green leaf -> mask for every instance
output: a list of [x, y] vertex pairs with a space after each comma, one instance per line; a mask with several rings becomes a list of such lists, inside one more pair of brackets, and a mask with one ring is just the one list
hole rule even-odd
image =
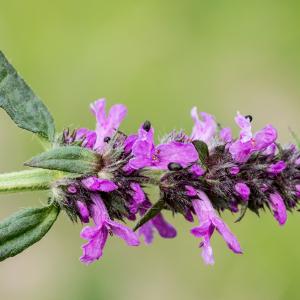
[[198, 153], [199, 157], [200, 160], [203, 165], [206, 166], [208, 157], [209, 157], [209, 151], [208, 147], [206, 143], [200, 140], [195, 140], [192, 142]]
[[39, 155], [34, 157], [30, 161], [25, 163], [26, 166], [41, 168], [45, 169], [56, 170], [79, 174], [91, 174], [96, 172], [100, 168], [101, 162], [99, 155], [94, 152], [82, 147], [78, 146], [62, 146], [60, 147], [54, 148]]
[[48, 140], [53, 141], [55, 133], [54, 121], [46, 107], [19, 75], [13, 67], [8, 61], [2, 52], [0, 50], [0, 107], [4, 109], [14, 122], [21, 128], [35, 133]]
[[162, 200], [160, 200], [154, 204], [146, 213], [138, 222], [136, 225], [133, 230], [135, 231], [147, 222], [153, 218], [159, 213], [160, 213], [163, 208], [164, 208], [165, 204], [166, 203]]
[[50, 229], [56, 220], [60, 209], [53, 205], [40, 208], [30, 208], [24, 209], [12, 215], [0, 223], [0, 262], [10, 257], [13, 257], [40, 240]]

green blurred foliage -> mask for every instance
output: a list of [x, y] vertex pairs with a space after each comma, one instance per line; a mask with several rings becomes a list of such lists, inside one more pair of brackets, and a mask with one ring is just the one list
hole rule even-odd
[[[222, 124], [234, 125], [233, 117], [237, 110], [254, 116], [256, 130], [269, 122], [279, 129], [280, 139], [284, 144], [291, 139], [288, 132], [289, 126], [299, 133], [300, 80], [300, 1], [281, 1], [173, 1], [122, 1], [18, 0], [0, 1], [0, 47], [53, 113], [58, 129], [68, 126], [94, 126], [94, 119], [88, 111], [89, 103], [105, 95], [110, 104], [121, 102], [129, 107], [129, 115], [123, 126], [124, 131], [133, 131], [146, 119], [152, 120], [158, 136], [175, 127], [190, 130], [192, 123], [189, 116], [190, 108], [196, 104], [200, 110], [213, 113]], [[279, 228], [270, 214], [263, 214], [260, 219], [249, 213], [241, 223], [233, 224], [234, 217], [228, 214], [224, 217], [239, 239], [245, 253], [241, 256], [233, 255], [217, 235], [213, 239], [216, 262], [215, 267], [207, 267], [202, 262], [197, 240], [188, 233], [191, 226], [180, 217], [171, 220], [179, 230], [178, 238], [170, 241], [157, 238], [151, 247], [129, 248], [115, 238], [110, 239], [103, 259], [88, 268], [78, 262], [82, 241], [79, 237], [80, 224], [74, 225], [63, 215], [43, 240], [20, 255], [0, 264], [0, 299], [46, 300], [85, 299], [133, 300], [138, 299], [190, 300], [199, 299], [211, 300], [220, 299], [298, 299], [298, 278], [300, 270], [298, 231], [300, 224], [299, 214], [291, 215], [285, 227]], [[1, 139], [0, 172], [22, 170], [22, 163], [41, 151], [38, 141], [30, 134], [15, 127], [4, 112], [0, 112]], [[46, 195], [42, 193], [2, 195], [0, 217], [5, 217], [20, 207], [45, 203]]]

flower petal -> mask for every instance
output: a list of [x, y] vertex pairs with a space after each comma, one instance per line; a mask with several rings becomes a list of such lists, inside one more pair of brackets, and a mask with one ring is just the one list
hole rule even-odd
[[148, 245], [152, 243], [154, 238], [153, 226], [151, 220], [150, 220], [144, 224], [140, 227], [138, 232], [139, 236], [144, 236], [144, 240], [146, 245]]
[[109, 180], [105, 179], [101, 179], [97, 177], [94, 176], [83, 179], [82, 181], [81, 181], [85, 188], [86, 188], [91, 191], [97, 191], [110, 192], [114, 190], [118, 189], [118, 186], [113, 182]]
[[261, 151], [259, 150], [264, 150], [275, 142], [277, 138], [277, 130], [271, 125], [267, 125], [267, 126], [263, 128], [263, 129], [256, 133], [254, 138], [255, 142], [255, 149]]
[[235, 253], [240, 254], [242, 253], [242, 250], [238, 241], [234, 234], [233, 234], [229, 228], [222, 219], [217, 216], [216, 215], [213, 219], [212, 217], [212, 221], [217, 230], [223, 238], [227, 244], [230, 249]]
[[[81, 236], [88, 239], [90, 241], [82, 246], [83, 254], [80, 258], [81, 262], [86, 263], [84, 264], [89, 264], [97, 260], [102, 256], [104, 247], [108, 236], [108, 231], [104, 228], [100, 229], [94, 228], [94, 230], [86, 229], [87, 227], [82, 231]], [[92, 233], [93, 230], [93, 235]]]
[[283, 199], [279, 193], [274, 193], [270, 195], [270, 199], [269, 197], [271, 207], [274, 213], [274, 216], [280, 225], [284, 225], [287, 219], [287, 213], [285, 204]]
[[95, 130], [97, 137], [96, 142], [93, 148], [97, 150], [102, 150], [105, 144], [104, 138], [112, 136], [118, 128], [125, 117], [127, 113], [127, 109], [124, 105], [118, 104], [112, 106], [109, 113], [106, 118], [105, 107], [106, 103], [105, 99], [100, 99], [91, 104], [91, 109], [93, 113], [96, 117], [97, 122], [96, 131]]
[[161, 213], [160, 213], [154, 217], [151, 221], [152, 221], [153, 225], [157, 230], [161, 237], [166, 238], [172, 238], [176, 237], [177, 233], [176, 229], [164, 219]]
[[168, 164], [171, 163], [177, 163], [181, 165], [182, 167], [186, 167], [190, 164], [198, 160], [199, 157], [197, 152], [193, 144], [188, 144], [177, 142], [171, 142], [167, 144], [163, 144], [159, 145], [156, 149], [156, 152], [158, 157], [158, 161], [154, 164], [158, 167], [162, 169], [168, 169]]
[[140, 243], [136, 234], [136, 233], [133, 232], [133, 230], [123, 225], [113, 221], [108, 221], [109, 226], [111, 230], [113, 233], [114, 234], [125, 241], [129, 246], [138, 246]]
[[198, 108], [194, 107], [191, 111], [191, 115], [194, 121], [194, 126], [192, 131], [191, 138], [194, 140], [200, 140], [206, 143], [209, 143], [210, 141], [216, 133], [217, 125], [213, 116], [204, 112], [200, 113], [202, 117], [203, 121], [200, 120], [198, 114], [197, 109]]

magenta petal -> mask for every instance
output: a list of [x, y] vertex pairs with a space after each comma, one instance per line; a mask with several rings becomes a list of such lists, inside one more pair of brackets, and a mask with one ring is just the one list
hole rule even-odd
[[214, 260], [213, 251], [210, 242], [210, 238], [207, 236], [206, 235], [203, 239], [202, 244], [201, 242], [200, 246], [202, 249], [202, 253], [201, 255], [205, 263], [209, 265], [213, 265], [214, 264]]
[[83, 140], [83, 144], [82, 142], [83, 147], [90, 149], [94, 149], [93, 148], [95, 144], [96, 140], [97, 137], [95, 132], [87, 129], [85, 128], [79, 128], [78, 130], [77, 128], [75, 139], [76, 141]]
[[132, 150], [132, 148], [138, 137], [136, 134], [131, 134], [133, 135], [129, 135], [126, 139], [124, 143], [124, 150], [126, 154], [130, 153]]
[[110, 192], [117, 189], [118, 187], [115, 183], [111, 181], [106, 179], [102, 179], [95, 177], [89, 177], [82, 180], [82, 183], [85, 187], [86, 188], [91, 191], [97, 191]]
[[154, 129], [152, 128], [148, 131], [144, 130], [142, 126], [139, 130], [138, 137], [132, 147], [132, 152], [135, 157], [142, 157], [151, 158], [151, 156], [154, 150], [154, 139], [153, 135], [154, 133]]
[[256, 133], [254, 138], [255, 140], [255, 146], [256, 150], [264, 150], [269, 146], [275, 142], [277, 138], [277, 130], [271, 125], [267, 125], [267, 126], [263, 128], [263, 129]]
[[205, 174], [205, 170], [199, 165], [197, 164], [193, 164], [191, 168], [190, 167], [190, 172], [195, 176], [197, 177], [202, 176]]
[[96, 117], [97, 122], [96, 131], [97, 138], [95, 143], [94, 148], [101, 151], [105, 144], [104, 139], [106, 137], [111, 137], [119, 127], [122, 121], [125, 117], [127, 113], [127, 108], [123, 105], [119, 104], [112, 106], [108, 115], [106, 117], [105, 108], [105, 99], [100, 99], [91, 104], [91, 109], [93, 113]]
[[236, 175], [240, 172], [240, 168], [238, 166], [234, 166], [229, 169], [229, 173], [232, 175]]
[[137, 246], [139, 245], [139, 241], [137, 236], [133, 231], [133, 230], [123, 225], [113, 221], [109, 221], [108, 223], [112, 232], [117, 236], [122, 239], [130, 246]]
[[[201, 191], [198, 191], [198, 195], [200, 200], [193, 200], [192, 203], [193, 206], [198, 218], [199, 218], [200, 226], [193, 228], [191, 232], [197, 237], [203, 237], [203, 241], [200, 246], [204, 247], [204, 251], [212, 251], [209, 247], [209, 240], [215, 228], [219, 232], [231, 250], [236, 253], [242, 253], [241, 248], [236, 238], [225, 223], [216, 213], [210, 201], [205, 193]], [[211, 257], [211, 255], [207, 256], [208, 252], [203, 254], [204, 257]], [[204, 246], [205, 244], [207, 247], [206, 249]]]
[[197, 191], [194, 187], [190, 186], [185, 186], [186, 192], [187, 195], [191, 197], [195, 197], [197, 195]]
[[144, 236], [144, 240], [146, 245], [150, 245], [153, 241], [154, 237], [153, 226], [151, 220], [149, 221], [140, 227], [138, 232], [139, 236]]
[[251, 141], [244, 143], [239, 140], [238, 140], [229, 146], [229, 151], [236, 162], [238, 162], [242, 163], [247, 161], [253, 152], [254, 150], [253, 144]]
[[194, 125], [191, 137], [194, 140], [200, 140], [206, 142], [204, 143], [209, 143], [216, 133], [217, 125], [213, 116], [204, 112], [200, 113], [203, 120], [200, 120], [198, 114], [197, 109], [195, 106], [191, 111], [191, 115], [194, 121]]
[[105, 229], [102, 230], [97, 227], [96, 227], [91, 230], [83, 229], [81, 236], [86, 239], [90, 239], [88, 240], [90, 241], [82, 246], [83, 251], [83, 255], [80, 258], [81, 262], [86, 263], [84, 264], [89, 264], [97, 260], [102, 256], [104, 247], [108, 236], [108, 231]]
[[156, 149], [157, 157], [158, 155], [158, 160], [156, 164], [155, 165], [160, 168], [162, 169], [166, 169], [168, 168], [168, 164], [173, 162], [176, 163], [180, 164], [182, 167], [186, 167], [190, 164], [198, 160], [199, 157], [197, 152], [193, 144], [186, 144], [178, 142], [171, 142], [171, 143], [159, 145]]
[[276, 152], [277, 148], [277, 145], [274, 143], [273, 143], [265, 149], [263, 153], [265, 155], [270, 156], [274, 156]]
[[243, 143], [245, 143], [251, 140], [252, 139], [251, 124], [250, 120], [238, 112], [236, 118], [235, 116], [235, 120], [237, 124], [241, 129], [240, 134], [240, 141]]
[[151, 220], [154, 226], [157, 230], [161, 237], [166, 238], [172, 238], [176, 237], [177, 233], [175, 228], [164, 219], [161, 213], [160, 213], [157, 215]]
[[130, 204], [130, 211], [132, 214], [136, 214], [139, 208], [145, 200], [146, 200], [144, 191], [138, 183], [132, 183], [130, 186], [133, 192], [132, 201]]
[[281, 196], [279, 193], [274, 193], [270, 195], [270, 201], [271, 209], [273, 210], [274, 214], [274, 216], [280, 225], [284, 225], [287, 219], [287, 213], [283, 198]]
[[78, 212], [79, 216], [82, 222], [87, 223], [89, 222], [89, 217], [90, 215], [87, 207], [84, 203], [80, 201], [76, 201], [76, 204], [75, 202]]
[[235, 189], [237, 193], [242, 199], [242, 200], [247, 201], [249, 200], [250, 192], [250, 190], [248, 186], [244, 183], [240, 183], [242, 182], [235, 184]]
[[149, 159], [141, 157], [137, 157], [132, 159], [131, 159], [125, 169], [126, 170], [137, 170], [142, 168], [151, 166], [152, 165], [152, 161]]
[[279, 174], [285, 170], [286, 168], [286, 163], [283, 161], [279, 161], [279, 162], [272, 164], [268, 167], [267, 171], [272, 174], [275, 175]]
[[233, 138], [232, 137], [232, 132], [230, 128], [222, 128], [220, 132], [220, 138], [223, 142], [228, 143], [230, 143], [231, 142]]
[[188, 209], [184, 215], [184, 217], [187, 221], [192, 222], [194, 221], [193, 215], [190, 209]]
[[222, 220], [217, 216], [212, 220], [217, 230], [221, 235], [227, 244], [230, 249], [235, 253], [237, 254], [241, 254], [242, 252], [242, 250], [239, 243], [237, 239], [223, 220]]
[[209, 235], [209, 233], [211, 229], [211, 222], [209, 221], [205, 221], [200, 225], [191, 229], [190, 231], [195, 237], [200, 238], [206, 236], [204, 235]]
[[95, 227], [87, 226], [83, 228], [80, 234], [80, 238], [81, 237], [87, 240], [95, 238], [98, 234], [99, 230], [99, 228], [94, 226]]

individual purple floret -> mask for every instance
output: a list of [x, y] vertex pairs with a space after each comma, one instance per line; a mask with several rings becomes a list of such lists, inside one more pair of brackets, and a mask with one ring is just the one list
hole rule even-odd
[[211, 237], [215, 229], [216, 229], [223, 238], [229, 247], [233, 252], [238, 254], [242, 253], [241, 248], [236, 238], [222, 219], [218, 216], [213, 208], [211, 203], [206, 194], [200, 190], [196, 191], [193, 187], [187, 186], [187, 194], [192, 197], [192, 204], [195, 212], [199, 220], [200, 225], [192, 229], [191, 232], [195, 237], [202, 238], [200, 245], [202, 249], [202, 256], [206, 264], [214, 264], [213, 251], [210, 242]]
[[130, 246], [138, 246], [139, 242], [138, 238], [134, 232], [130, 229], [123, 225], [118, 223], [111, 220], [109, 216], [106, 208], [100, 196], [96, 194], [91, 195], [92, 204], [90, 209], [91, 211], [91, 216], [94, 220], [95, 226], [91, 227], [91, 226], [84, 227], [80, 235], [83, 238], [89, 241], [88, 243], [82, 246], [83, 254], [80, 259], [84, 264], [89, 264], [99, 259], [102, 255], [105, 244], [107, 239], [110, 232], [115, 235], [122, 239]]
[[230, 145], [229, 151], [231, 154], [234, 160], [241, 163], [245, 162], [249, 159], [251, 155], [257, 151], [261, 151], [265, 150], [269, 147], [274, 144], [277, 138], [277, 131], [272, 125], [268, 125], [254, 135], [252, 134], [251, 123], [250, 119], [245, 117], [238, 112], [237, 116], [236, 116], [235, 120], [237, 124], [240, 128], [240, 137]]
[[132, 169], [137, 170], [146, 167], [151, 167], [164, 170], [168, 169], [168, 164], [173, 162], [181, 165], [185, 167], [189, 165], [189, 164], [198, 160], [198, 154], [193, 145], [189, 143], [185, 143], [176, 141], [173, 141], [155, 146], [154, 141], [154, 130], [149, 123], [145, 123], [140, 127], [136, 141], [132, 144], [132, 152], [133, 158], [129, 160], [128, 166]]

